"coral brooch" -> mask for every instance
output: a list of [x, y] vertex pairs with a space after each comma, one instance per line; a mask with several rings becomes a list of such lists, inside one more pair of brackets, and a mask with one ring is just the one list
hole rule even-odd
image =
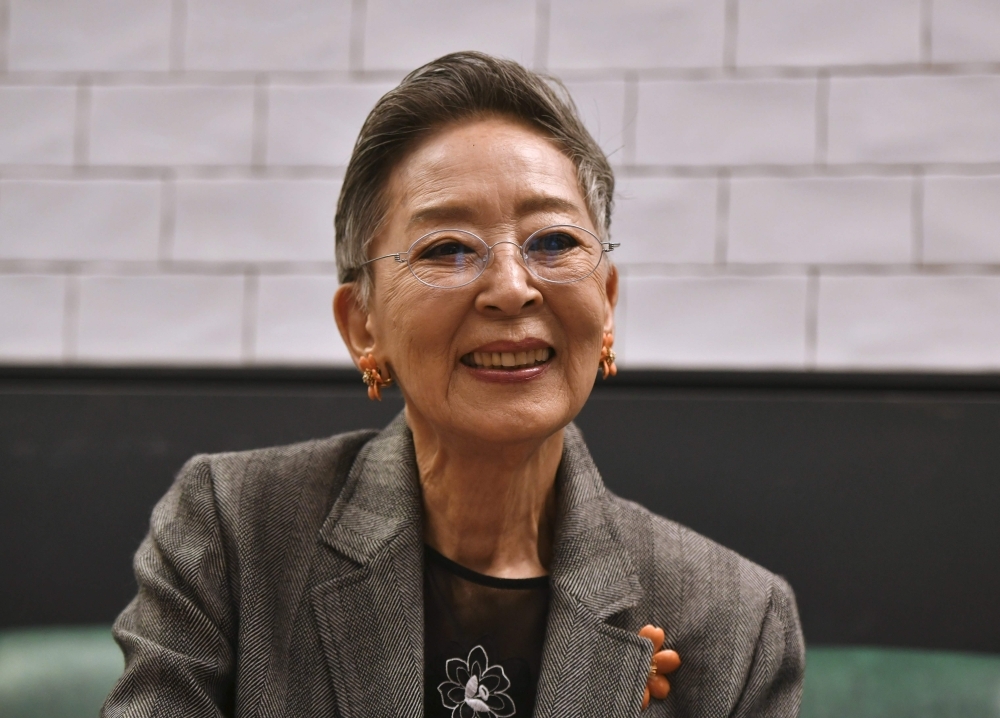
[[649, 640], [653, 645], [653, 655], [643, 697], [642, 708], [644, 709], [648, 706], [651, 696], [662, 700], [669, 694], [670, 684], [665, 675], [674, 671], [682, 664], [678, 652], [669, 649], [661, 651], [665, 637], [663, 629], [650, 625], [645, 625], [639, 632], [640, 636]]

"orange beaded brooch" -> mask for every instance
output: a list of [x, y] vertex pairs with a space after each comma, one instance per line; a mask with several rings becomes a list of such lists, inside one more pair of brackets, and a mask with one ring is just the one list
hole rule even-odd
[[652, 642], [654, 651], [644, 692], [642, 706], [643, 710], [648, 706], [651, 696], [660, 699], [665, 699], [670, 690], [670, 684], [665, 675], [674, 671], [682, 664], [678, 653], [672, 649], [661, 650], [665, 639], [665, 634], [663, 629], [650, 625], [645, 625], [639, 632], [640, 636]]

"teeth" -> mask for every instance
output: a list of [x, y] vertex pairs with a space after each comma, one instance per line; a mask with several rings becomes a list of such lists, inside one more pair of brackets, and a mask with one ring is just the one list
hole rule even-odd
[[518, 352], [473, 352], [471, 356], [472, 362], [476, 367], [493, 368], [517, 368], [547, 361], [551, 354], [551, 350], [547, 348]]

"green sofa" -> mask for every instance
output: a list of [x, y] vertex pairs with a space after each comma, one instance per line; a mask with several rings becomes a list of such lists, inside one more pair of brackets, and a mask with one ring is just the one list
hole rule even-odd
[[808, 718], [1000, 718], [1000, 655], [873, 648], [841, 647], [817, 647], [808, 649], [805, 687], [801, 717]]
[[0, 718], [94, 718], [113, 684], [123, 670], [122, 654], [112, 638], [108, 625], [12, 630], [0, 633]]
[[[849, 647], [810, 647], [801, 718], [1000, 718], [1000, 655], [992, 655]], [[4, 718], [80, 718], [96, 716], [106, 694], [122, 669], [122, 657], [106, 626], [89, 627], [48, 628], [0, 632], [0, 715]]]

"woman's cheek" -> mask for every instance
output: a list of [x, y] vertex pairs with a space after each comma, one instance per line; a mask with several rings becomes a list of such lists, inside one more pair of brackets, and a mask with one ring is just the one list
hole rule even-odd
[[596, 369], [600, 353], [605, 319], [605, 302], [604, 295], [599, 286], [591, 288], [589, 292], [577, 297], [576, 301], [568, 303], [562, 315], [566, 318], [564, 329], [570, 349], [570, 360], [574, 367], [588, 366], [592, 363]]
[[378, 302], [379, 314], [387, 320], [382, 324], [386, 330], [380, 338], [385, 349], [391, 347], [394, 341], [401, 337], [409, 338], [419, 334], [421, 327], [420, 317], [424, 314], [420, 307], [420, 297], [415, 295], [412, 287], [407, 287], [404, 282], [386, 283]]

